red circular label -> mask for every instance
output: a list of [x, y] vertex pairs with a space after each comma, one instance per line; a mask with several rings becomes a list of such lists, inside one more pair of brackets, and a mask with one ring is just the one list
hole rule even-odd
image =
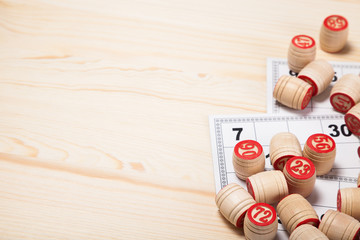
[[309, 224], [315, 226], [317, 229], [318, 227], [320, 222], [319, 219], [315, 218], [311, 218], [307, 219], [303, 221], [300, 222], [296, 227], [296, 228], [304, 224]]
[[302, 110], [306, 108], [306, 107], [309, 103], [313, 95], [313, 87], [311, 87], [307, 92], [302, 102], [301, 108]]
[[335, 148], [335, 143], [333, 139], [329, 136], [328, 135], [319, 133], [320, 134], [314, 134], [309, 137], [306, 143], [310, 148], [316, 152], [321, 153], [327, 153], [333, 151]]
[[357, 240], [360, 239], [360, 228], [359, 228], [354, 236], [353, 240]]
[[339, 188], [337, 195], [337, 209], [340, 213], [341, 211], [341, 192]]
[[313, 47], [315, 44], [315, 42], [313, 38], [309, 36], [305, 35], [297, 35], [292, 39], [292, 43], [297, 47], [299, 48], [306, 49]]
[[253, 187], [249, 178], [248, 179], [247, 177], [246, 182], [247, 189], [249, 193], [254, 199], [255, 201], [256, 199], [256, 197], [254, 193]]
[[348, 24], [347, 20], [343, 17], [339, 15], [330, 15], [332, 16], [328, 16], [324, 21], [324, 26], [333, 31], [339, 31], [343, 30], [347, 28]]
[[307, 179], [311, 177], [315, 174], [315, 167], [313, 163], [308, 159], [304, 157], [294, 157], [290, 159], [289, 159], [287, 163], [286, 164], [286, 169], [289, 174], [293, 177], [299, 179]]
[[318, 88], [315, 82], [310, 78], [304, 75], [298, 75], [298, 79], [299, 78], [303, 80], [312, 86], [312, 95], [315, 96], [317, 94], [318, 90]]
[[291, 155], [287, 155], [285, 156], [284, 156], [278, 159], [274, 162], [273, 166], [275, 170], [283, 170], [284, 166], [285, 168], [286, 163], [288, 160], [289, 159], [295, 156]]
[[353, 99], [348, 95], [344, 93], [336, 93], [330, 96], [330, 102], [334, 109], [340, 112], [345, 113], [352, 107], [356, 104], [355, 103]]
[[354, 114], [347, 113], [345, 116], [345, 122], [350, 131], [354, 134], [358, 136], [360, 136], [360, 119], [353, 115]]
[[236, 223], [236, 226], [240, 228], [244, 227], [243, 226], [245, 216], [246, 212], [245, 212], [241, 214], [238, 219]]
[[234, 152], [237, 157], [243, 159], [247, 160], [251, 160], [256, 158], [262, 154], [263, 150], [262, 146], [257, 142], [252, 140], [244, 140], [237, 143], [234, 148]]
[[265, 203], [256, 203], [249, 208], [247, 212], [247, 216], [251, 222], [258, 226], [266, 226], [272, 224], [276, 219], [276, 212], [274, 208], [270, 205]]

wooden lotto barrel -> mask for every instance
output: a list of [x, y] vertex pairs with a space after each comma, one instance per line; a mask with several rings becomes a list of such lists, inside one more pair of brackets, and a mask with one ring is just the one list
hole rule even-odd
[[215, 200], [221, 214], [230, 222], [234, 225], [238, 227], [242, 227], [246, 211], [254, 204], [256, 203], [252, 196], [243, 188], [239, 184], [231, 183], [221, 189], [216, 196]]
[[292, 38], [288, 51], [288, 59], [287, 57], [289, 69], [296, 73], [298, 73], [309, 63], [315, 59], [316, 53], [316, 47], [315, 40], [311, 37], [307, 35], [297, 35]]
[[358, 103], [350, 109], [345, 115], [345, 121], [346, 125], [351, 132], [355, 135], [360, 136], [360, 103]]
[[258, 173], [247, 178], [246, 182], [247, 186], [247, 189], [250, 194], [254, 198], [256, 202], [261, 202], [271, 204], [275, 203], [279, 201], [284, 197], [288, 195], [288, 188], [285, 177], [281, 171], [277, 170], [271, 171], [266, 171]]
[[243, 180], [246, 180], [246, 178], [256, 173], [263, 171], [265, 166], [265, 157], [262, 146], [257, 142], [253, 140], [244, 140], [237, 143], [234, 148], [233, 155], [232, 159], [235, 172], [238, 177]]
[[348, 27], [348, 23], [347, 19], [342, 16], [338, 15], [331, 15], [327, 17], [326, 17], [321, 27], [320, 32], [320, 45], [321, 49], [327, 52], [334, 53], [332, 52], [337, 52], [343, 49], [346, 44], [348, 37], [349, 28]]
[[249, 208], [245, 217], [244, 224], [244, 234], [247, 239], [251, 240], [266, 239], [270, 240], [275, 239], [277, 232], [278, 224], [277, 215], [275, 209], [271, 205], [264, 203], [256, 203]]
[[319, 226], [319, 230], [320, 230], [330, 239], [352, 240], [359, 239], [360, 235], [360, 225], [359, 221], [352, 217], [342, 212], [336, 211], [329, 209], [325, 213]]
[[311, 85], [303, 81], [296, 77], [284, 75], [278, 79], [273, 92], [273, 96], [277, 101], [286, 106], [295, 109], [303, 110], [307, 106], [310, 101], [313, 94], [313, 89]]
[[317, 227], [319, 224], [319, 219], [316, 212], [312, 206], [304, 197], [299, 194], [290, 194], [284, 198], [278, 203], [277, 208], [277, 212], [282, 223], [290, 235], [298, 226], [305, 224], [310, 224]]
[[308, 159], [304, 157], [294, 157], [289, 159], [283, 171], [286, 180], [288, 185], [289, 192], [290, 194], [294, 193], [298, 193], [304, 197], [308, 197], [312, 192], [315, 184], [316, 178], [316, 172], [314, 164]]
[[337, 210], [353, 217], [358, 220], [360, 220], [360, 188], [344, 188], [338, 190], [337, 199]]
[[313, 226], [308, 224], [305, 224], [298, 227], [294, 230], [290, 236], [289, 240], [328, 240], [328, 237], [317, 228]]
[[282, 171], [288, 159], [289, 159], [295, 156], [302, 156], [302, 149], [300, 144], [299, 141], [295, 135], [289, 132], [280, 132], [272, 137], [270, 143], [270, 158], [272, 165], [273, 166], [275, 170], [280, 170]]
[[305, 81], [310, 84], [313, 88], [313, 96], [318, 95], [324, 91], [330, 84], [333, 78], [335, 73], [333, 68], [331, 64], [326, 61], [322, 59], [318, 59], [313, 61], [308, 64], [299, 72], [298, 77], [299, 78]]
[[330, 96], [330, 102], [334, 109], [340, 112], [345, 113], [351, 109], [356, 104], [360, 102], [360, 78], [358, 75], [352, 74], [346, 74], [341, 77], [335, 84], [331, 91]]
[[334, 163], [336, 155], [336, 145], [334, 140], [330, 136], [321, 133], [317, 133], [310, 136], [307, 140], [304, 146], [303, 152], [303, 156], [311, 160], [315, 166], [316, 170], [316, 175], [323, 175], [328, 173], [331, 169]]

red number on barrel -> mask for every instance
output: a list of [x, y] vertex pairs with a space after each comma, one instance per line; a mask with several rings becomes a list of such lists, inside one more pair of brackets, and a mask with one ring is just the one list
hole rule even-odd
[[306, 37], [297, 37], [295, 40], [296, 44], [301, 47], [307, 47], [311, 45], [312, 44], [312, 40]]
[[240, 145], [240, 149], [245, 150], [247, 150], [243, 152], [239, 155], [246, 157], [253, 157], [257, 155], [257, 152], [254, 150], [253, 150], [255, 147], [255, 145], [251, 143], [244, 143]]
[[256, 214], [253, 217], [254, 219], [257, 218], [260, 213], [264, 212], [264, 216], [260, 218], [259, 217], [259, 221], [264, 222], [264, 223], [269, 221], [269, 219], [272, 215], [272, 212], [268, 210], [265, 209], [265, 208], [258, 206], [260, 207], [256, 207], [255, 210], [258, 210]]
[[325, 136], [319, 136], [314, 138], [314, 142], [319, 143], [314, 146], [314, 147], [319, 150], [330, 149], [331, 147], [331, 146], [328, 142], [328, 138]]
[[331, 27], [336, 29], [344, 27], [344, 23], [343, 19], [337, 17], [334, 19], [335, 18], [330, 18], [328, 21], [329, 26], [331, 26]]
[[[297, 172], [301, 175], [306, 175], [310, 170], [310, 166], [306, 164], [304, 166], [303, 161], [299, 160], [296, 161], [295, 162], [296, 165], [295, 165], [290, 168], [292, 171]], [[302, 169], [299, 168], [302, 167]]]

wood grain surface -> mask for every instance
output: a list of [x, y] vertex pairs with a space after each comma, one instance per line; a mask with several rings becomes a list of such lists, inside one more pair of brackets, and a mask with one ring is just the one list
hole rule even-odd
[[360, 61], [360, 3], [355, 0], [254, 1], [154, 0], [149, 1], [43, 0], [0, 0], [0, 153], [0, 198], [0, 239], [242, 239], [242, 233], [222, 217], [215, 204], [215, 192], [208, 121], [208, 114], [223, 114], [264, 113], [266, 109], [266, 57], [286, 57], [291, 38], [298, 34], [308, 34], [318, 41], [322, 19], [331, 14], [341, 14], [349, 20], [349, 37], [347, 46], [340, 53], [332, 54], [317, 50], [317, 58], [340, 61]]

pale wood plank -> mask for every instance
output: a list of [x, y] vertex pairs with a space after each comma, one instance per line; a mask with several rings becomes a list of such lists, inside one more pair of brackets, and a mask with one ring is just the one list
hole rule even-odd
[[140, 174], [90, 168], [80, 165], [28, 158], [4, 154], [0, 154], [0, 174], [2, 181], [0, 181], [0, 227], [1, 239], [17, 239], [21, 238], [32, 239], [68, 239], [127, 239], [140, 238], [163, 239], [196, 239], [200, 238], [213, 239], [224, 237], [237, 240], [237, 234], [233, 234], [234, 228], [220, 228], [227, 224], [220, 215], [215, 205], [213, 189], [203, 184], [194, 185], [187, 181], [181, 182], [171, 178], [154, 177], [150, 179]]

